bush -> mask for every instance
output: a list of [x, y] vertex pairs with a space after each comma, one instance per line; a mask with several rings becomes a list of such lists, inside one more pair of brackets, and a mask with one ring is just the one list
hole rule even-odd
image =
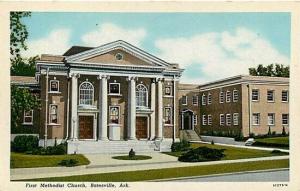
[[48, 146], [46, 149], [46, 154], [49, 155], [61, 155], [66, 154], [66, 148], [64, 144], [60, 144], [56, 146]]
[[275, 150], [277, 149], [271, 151], [272, 154], [276, 154], [283, 153], [279, 150]]
[[69, 167], [76, 166], [78, 164], [78, 160], [74, 159], [65, 159], [58, 163], [59, 165]]
[[214, 141], [212, 139], [211, 144], [212, 145], [214, 145]]
[[16, 136], [13, 142], [11, 142], [11, 145], [12, 151], [17, 152], [21, 152], [32, 151], [37, 148], [38, 148], [38, 145], [39, 141], [38, 137], [30, 135], [19, 135], [21, 136]]
[[188, 141], [184, 140], [183, 140], [179, 142], [176, 142], [175, 144], [175, 142], [172, 144], [171, 149], [172, 152], [186, 151], [190, 149], [190, 143]]
[[129, 152], [129, 156], [128, 154], [129, 158], [131, 158], [135, 157], [135, 151], [133, 151], [132, 147], [130, 151]]
[[282, 131], [282, 135], [285, 136], [286, 136], [287, 132], [286, 134], [285, 127], [283, 125]]
[[220, 159], [226, 155], [223, 152], [226, 150], [224, 149], [213, 149], [206, 147], [198, 147], [200, 148], [193, 149], [181, 155], [178, 159], [179, 161], [186, 162], [198, 162], [211, 161], [222, 160]]

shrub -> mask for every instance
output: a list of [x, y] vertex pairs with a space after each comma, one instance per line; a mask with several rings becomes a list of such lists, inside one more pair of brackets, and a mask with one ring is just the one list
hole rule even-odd
[[286, 136], [286, 134], [285, 127], [283, 125], [282, 131], [282, 135], [285, 136]]
[[76, 166], [78, 164], [78, 160], [74, 159], [65, 159], [58, 163], [59, 165], [69, 167]]
[[220, 160], [221, 158], [225, 156], [225, 155], [223, 152], [226, 150], [224, 149], [213, 149], [206, 147], [198, 147], [200, 148], [193, 149], [187, 152], [182, 154], [178, 159], [179, 161], [186, 162], [196, 162], [213, 161]]
[[38, 137], [30, 135], [19, 135], [21, 136], [16, 136], [13, 142], [11, 142], [11, 145], [12, 151], [19, 152], [33, 151], [34, 149], [38, 148], [38, 145], [39, 141]]
[[211, 144], [212, 145], [214, 145], [214, 141], [212, 139]]
[[129, 156], [128, 154], [129, 158], [131, 158], [135, 157], [135, 151], [133, 151], [132, 147], [130, 151], [129, 152]]
[[272, 154], [276, 154], [283, 153], [279, 150], [275, 150], [277, 149], [271, 151]]
[[49, 155], [61, 155], [66, 154], [66, 148], [64, 144], [60, 144], [56, 146], [48, 146], [46, 149], [46, 154]]
[[268, 134], [266, 135], [270, 136], [271, 134], [271, 127], [269, 125]]
[[175, 144], [175, 142], [172, 144], [171, 149], [172, 152], [186, 151], [189, 150], [190, 146], [190, 143], [188, 141], [184, 140], [183, 140], [179, 142], [176, 142]]

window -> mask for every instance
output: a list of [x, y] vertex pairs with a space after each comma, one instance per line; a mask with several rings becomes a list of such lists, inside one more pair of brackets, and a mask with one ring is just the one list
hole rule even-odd
[[288, 92], [289, 91], [286, 90], [282, 91], [282, 102], [288, 102]]
[[220, 103], [224, 103], [224, 92], [222, 90], [219, 94], [219, 101]]
[[79, 87], [79, 105], [93, 105], [94, 97], [94, 89], [93, 85], [89, 82], [86, 81], [86, 82], [81, 83]]
[[142, 84], [140, 84], [136, 86], [136, 107], [140, 108], [144, 108], [148, 107], [148, 92], [146, 86]]
[[212, 125], [212, 117], [213, 116], [209, 115], [207, 117], [207, 123], [208, 125]]
[[268, 113], [268, 125], [275, 125], [275, 114], [273, 113]]
[[207, 100], [208, 104], [211, 104], [212, 102], [212, 97], [211, 93], [208, 93], [208, 97]]
[[206, 105], [206, 95], [204, 93], [202, 96], [202, 105]]
[[231, 93], [232, 92], [228, 91], [226, 93], [226, 102], [231, 102]]
[[234, 113], [233, 116], [233, 125], [238, 125], [239, 123], [239, 113]]
[[172, 124], [172, 108], [170, 107], [165, 107], [164, 117], [165, 123], [165, 124], [170, 125]]
[[225, 122], [225, 118], [224, 114], [220, 114], [220, 125], [223, 126], [224, 126]]
[[57, 80], [50, 80], [50, 92], [59, 92], [59, 81]]
[[267, 101], [270, 102], [274, 102], [274, 90], [268, 90], [267, 93]]
[[206, 115], [202, 115], [202, 125], [206, 125], [207, 123]]
[[282, 114], [282, 125], [288, 125], [289, 123], [289, 114]]
[[26, 124], [31, 125], [33, 124], [33, 110], [28, 110], [30, 111], [24, 111], [23, 125], [24, 124], [28, 125]]
[[52, 124], [57, 124], [58, 122], [58, 117], [57, 112], [58, 106], [54, 104], [50, 104], [49, 111], [49, 123]]
[[195, 115], [197, 114], [193, 115], [193, 124], [195, 127], [198, 123], [197, 119], [197, 115]]
[[253, 89], [252, 92], [252, 101], [259, 101], [259, 90], [255, 89]]
[[182, 105], [187, 105], [187, 96], [182, 96]]
[[109, 94], [112, 95], [120, 95], [120, 83], [109, 83]]
[[172, 87], [170, 86], [165, 86], [165, 95], [168, 96], [172, 96]]
[[194, 105], [198, 105], [198, 96], [193, 96], [192, 99], [192, 104]]
[[121, 61], [119, 60], [123, 60], [123, 54], [119, 53], [118, 52], [115, 56], [116, 60]]
[[233, 90], [233, 102], [237, 102], [239, 98], [238, 90]]
[[231, 125], [231, 114], [226, 114], [226, 125], [229, 126]]
[[119, 124], [119, 113], [120, 107], [118, 106], [110, 106], [109, 117], [109, 123], [112, 124]]
[[255, 125], [260, 125], [260, 113], [253, 113], [252, 120], [252, 124]]

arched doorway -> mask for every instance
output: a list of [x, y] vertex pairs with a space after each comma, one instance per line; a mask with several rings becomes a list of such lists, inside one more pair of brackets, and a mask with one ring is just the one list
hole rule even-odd
[[194, 112], [190, 110], [186, 109], [187, 110], [183, 110], [181, 113], [181, 129], [186, 130], [192, 130], [194, 129], [193, 124], [193, 120]]

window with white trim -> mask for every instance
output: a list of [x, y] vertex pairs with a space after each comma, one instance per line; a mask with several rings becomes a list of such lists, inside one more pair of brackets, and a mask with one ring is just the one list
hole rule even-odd
[[206, 115], [202, 115], [202, 125], [207, 125], [207, 122]]
[[282, 93], [282, 99], [281, 97], [283, 103], [284, 102], [288, 102], [288, 96], [289, 98], [288, 93], [288, 91], [287, 90], [283, 90]]
[[260, 125], [260, 113], [253, 113], [252, 116], [252, 125]]
[[50, 104], [49, 111], [49, 123], [52, 124], [58, 124], [58, 105], [54, 104]]
[[231, 125], [231, 114], [226, 114], [226, 125], [229, 126]]
[[275, 125], [275, 114], [273, 113], [268, 113], [268, 125]]
[[187, 96], [182, 96], [181, 103], [182, 101], [182, 105], [187, 105]]
[[225, 115], [224, 114], [220, 114], [220, 118], [219, 122], [220, 120], [220, 125], [223, 126], [225, 125]]
[[168, 96], [172, 96], [172, 86], [165, 86], [165, 95]]
[[139, 108], [147, 108], [148, 106], [148, 92], [147, 87], [143, 84], [138, 84], [136, 87], [136, 107]]
[[197, 121], [198, 117], [197, 119], [198, 116], [196, 115], [197, 114], [193, 115], [193, 124], [195, 127], [198, 123], [198, 119]]
[[198, 105], [198, 96], [193, 96], [192, 99], [192, 104], [194, 105]]
[[255, 89], [253, 89], [252, 92], [252, 101], [259, 101], [259, 90]]
[[237, 126], [239, 123], [239, 113], [234, 113], [233, 116], [233, 125]]
[[282, 125], [288, 125], [289, 123], [289, 114], [282, 114]]
[[206, 105], [206, 100], [207, 102], [206, 98], [206, 95], [204, 93], [202, 96], [202, 105]]
[[165, 107], [164, 112], [164, 118], [165, 122], [163, 122], [167, 125], [171, 125], [172, 123], [172, 108], [170, 107]]
[[30, 111], [24, 111], [23, 124], [26, 125], [32, 125], [33, 123], [33, 110], [28, 110]]
[[59, 92], [59, 81], [55, 79], [54, 80], [50, 80], [49, 84], [50, 82], [50, 93], [53, 92]]
[[230, 91], [226, 91], [226, 102], [231, 102], [231, 92]]
[[212, 104], [212, 97], [211, 93], [208, 93], [207, 102], [208, 104]]
[[275, 101], [274, 94], [274, 90], [268, 90], [267, 93], [267, 101], [270, 102], [274, 102]]
[[86, 81], [84, 82], [82, 82], [79, 87], [79, 105], [93, 105], [94, 99], [94, 87], [91, 82]]
[[238, 90], [233, 90], [233, 102], [237, 102], [239, 98]]
[[113, 82], [115, 83], [109, 83], [109, 94], [112, 95], [120, 95], [120, 83]]
[[224, 103], [224, 92], [222, 90], [219, 94], [219, 103]]
[[118, 106], [110, 106], [109, 109], [109, 123], [112, 124], [119, 124], [120, 112], [120, 107]]
[[212, 125], [212, 115], [207, 115], [207, 123], [208, 125]]

